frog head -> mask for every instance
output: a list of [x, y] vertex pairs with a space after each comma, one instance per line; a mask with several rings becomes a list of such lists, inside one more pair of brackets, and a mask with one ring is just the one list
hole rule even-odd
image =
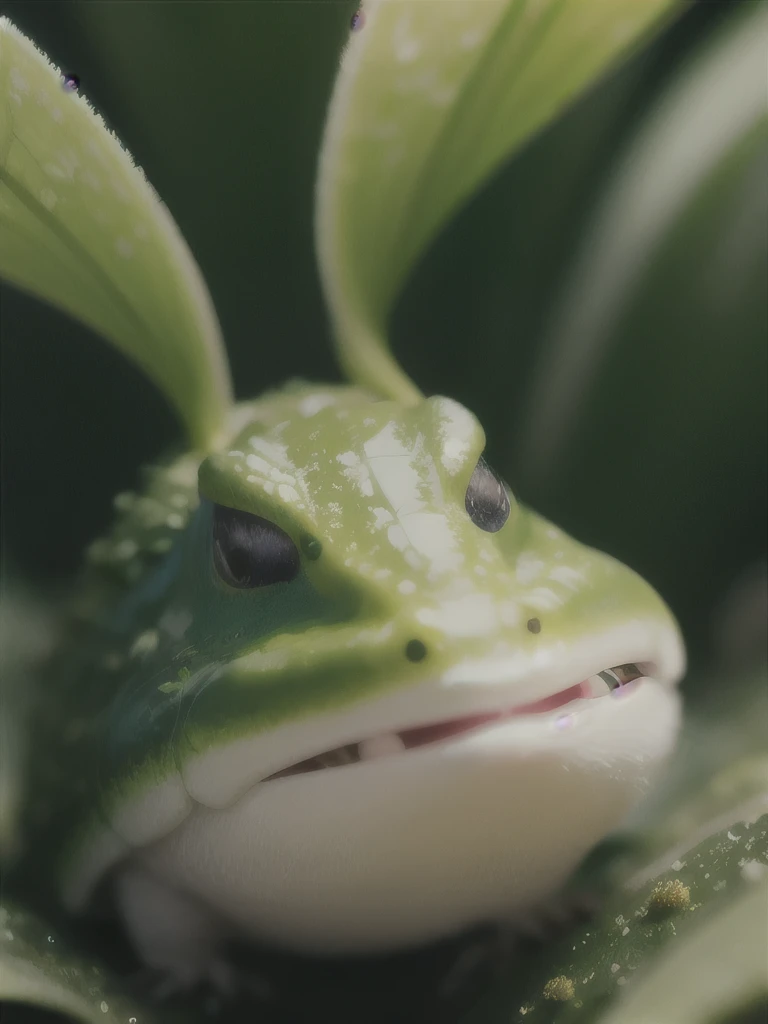
[[[277, 937], [328, 949], [327, 916], [308, 912], [341, 849], [368, 895], [391, 890], [393, 863], [400, 863], [405, 901], [418, 889], [431, 908], [429, 933], [482, 916], [499, 893], [514, 906], [550, 888], [633, 805], [672, 746], [679, 718], [674, 684], [683, 672], [683, 651], [673, 618], [650, 586], [612, 558], [583, 546], [521, 505], [482, 457], [486, 438], [475, 416], [453, 400], [436, 396], [409, 407], [393, 401], [374, 401], [352, 388], [293, 389], [238, 408], [239, 430], [199, 467], [199, 506], [159, 577], [149, 581], [161, 604], [154, 650], [145, 652], [113, 708], [105, 810], [115, 832], [131, 847], [157, 841], [158, 870], [189, 866], [188, 884], [233, 914], [264, 921], [264, 908], [250, 906], [265, 879], [282, 894]], [[207, 851], [228, 865], [222, 892], [210, 893], [190, 851]], [[217, 844], [217, 827], [192, 841], [183, 838], [201, 817], [229, 821], [229, 839]], [[365, 942], [365, 912], [339, 928], [339, 949]], [[378, 941], [400, 944], [404, 905], [397, 899], [399, 923], [376, 931]], [[170, 818], [146, 813], [159, 794], [176, 809]], [[287, 848], [295, 860], [290, 882], [281, 883], [280, 864]], [[351, 902], [342, 879], [331, 884], [337, 908]], [[306, 920], [322, 921], [323, 938], [307, 936]]]

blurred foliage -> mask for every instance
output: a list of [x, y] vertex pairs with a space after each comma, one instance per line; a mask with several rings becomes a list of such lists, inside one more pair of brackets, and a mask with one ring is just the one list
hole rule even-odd
[[[156, 1019], [143, 1009], [137, 1018], [136, 999], [117, 993], [105, 976], [104, 970], [91, 959], [71, 953], [71, 939], [63, 937], [26, 910], [11, 904], [0, 908], [0, 984], [4, 999], [13, 1004], [29, 1003], [61, 1012], [69, 1020], [91, 1024], [150, 1024]], [[3, 1012], [4, 1020], [13, 1021], [17, 1012], [8, 1007]], [[163, 1020], [169, 1024], [175, 1023], [164, 1013]]]
[[416, 258], [457, 207], [503, 162], [588, 85], [677, 8], [667, 0], [575, 0], [533, 5], [511, 0], [487, 0], [483, 3], [415, 4], [370, 3], [362, 14], [365, 24], [352, 37], [345, 50], [330, 103], [319, 162], [316, 213], [319, 266], [343, 362], [350, 378], [382, 395], [405, 401], [418, 401], [419, 392], [384, 351], [391, 306]]
[[116, 138], [83, 96], [65, 89], [58, 69], [5, 17], [0, 22], [0, 88], [6, 100], [0, 111], [0, 277], [36, 297], [71, 314], [135, 360], [159, 386], [180, 416], [193, 446], [202, 448], [220, 428], [231, 398], [226, 353], [209, 296], [184, 240], [164, 205]]
[[[407, 372], [425, 392], [451, 394], [474, 410], [487, 428], [490, 455], [522, 499], [587, 541], [626, 560], [658, 587], [681, 619], [698, 670], [687, 680], [688, 722], [667, 789], [639, 815], [624, 842], [597, 855], [610, 895], [598, 919], [543, 950], [524, 953], [501, 983], [493, 986], [483, 956], [467, 1024], [644, 1021], [660, 1024], [753, 1024], [766, 1006], [765, 933], [766, 790], [765, 537], [768, 448], [766, 397], [766, 245], [767, 153], [760, 127], [729, 148], [668, 221], [606, 330], [601, 360], [565, 397], [579, 399], [559, 435], [535, 426], [548, 374], [571, 344], [571, 314], [602, 282], [592, 262], [610, 198], [616, 203], [607, 228], [626, 238], [621, 209], [634, 201], [629, 171], [683, 77], [746, 18], [760, 19], [760, 4], [702, 2], [560, 116], [476, 194], [431, 244], [399, 299], [393, 322], [393, 349]], [[38, 0], [0, 6], [56, 63], [79, 76], [87, 96], [114, 126], [178, 221], [208, 283], [223, 327], [238, 397], [251, 396], [298, 373], [313, 379], [336, 379], [312, 242], [313, 187], [324, 112], [354, 5], [346, 3], [128, 4]], [[109, 524], [112, 495], [133, 485], [139, 464], [156, 457], [181, 431], [157, 391], [126, 361], [68, 318], [1, 286], [3, 555], [21, 575], [48, 583], [73, 572], [83, 547]], [[323, 1020], [454, 1021], [461, 1003], [435, 1004], [434, 991], [473, 948], [463, 942], [374, 964], [313, 964], [264, 952], [263, 962], [283, 1002], [257, 1010], [264, 1024]], [[36, 920], [12, 909], [0, 925], [0, 977], [6, 992], [53, 986], [45, 1001], [89, 1020], [130, 1020], [137, 995], [108, 993], [91, 953], [78, 960]], [[180, 1003], [183, 1021], [211, 1020], [213, 1007]], [[245, 1000], [224, 1019], [249, 1020], [254, 1008]], [[19, 936], [27, 945], [21, 972], [10, 947]], [[677, 111], [685, 127], [700, 93]], [[8, 1021], [43, 1020], [6, 1007]], [[694, 142], [684, 156], [697, 164]]]

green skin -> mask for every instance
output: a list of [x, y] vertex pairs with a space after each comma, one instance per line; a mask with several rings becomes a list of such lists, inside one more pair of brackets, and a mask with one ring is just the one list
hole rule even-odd
[[[486, 533], [471, 522], [465, 508], [466, 488], [486, 441], [476, 418], [450, 399], [432, 398], [411, 407], [378, 400], [353, 387], [294, 385], [233, 409], [229, 435], [204, 461], [188, 453], [151, 472], [144, 496], [122, 495], [115, 501], [121, 512], [111, 537], [94, 545], [69, 630], [38, 711], [33, 748], [51, 753], [33, 761], [34, 778], [26, 825], [31, 844], [48, 860], [58, 896], [71, 906], [83, 906], [99, 879], [132, 851], [172, 833], [196, 802], [211, 807], [227, 806], [264, 778], [264, 765], [235, 779], [199, 769], [201, 759], [239, 740], [265, 736], [279, 727], [370, 703], [388, 694], [415, 692], [420, 683], [494, 656], [558, 662], [572, 645], [643, 621], [665, 650], [664, 682], [676, 682], [684, 662], [677, 629], [666, 606], [646, 582], [610, 557], [583, 546], [511, 499], [511, 515], [498, 533]], [[293, 581], [251, 590], [232, 590], [217, 576], [212, 559], [212, 502], [257, 514], [286, 530], [301, 552], [301, 570]], [[287, 751], [271, 772], [338, 745], [321, 733], [314, 749]], [[162, 812], [148, 819], [146, 799], [168, 791]], [[427, 655], [415, 662], [404, 653], [410, 640], [422, 641]], [[433, 709], [426, 721], [452, 718], [449, 707]], [[644, 650], [630, 646], [621, 662], [641, 659]], [[541, 696], [518, 685], [520, 704]]]

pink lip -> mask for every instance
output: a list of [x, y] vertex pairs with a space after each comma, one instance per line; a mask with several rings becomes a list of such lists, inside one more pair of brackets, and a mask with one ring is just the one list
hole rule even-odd
[[[548, 712], [582, 698], [590, 698], [588, 683], [584, 681], [542, 699], [508, 709], [471, 715], [460, 718], [402, 730], [396, 733], [406, 750], [433, 743], [468, 732], [493, 722], [505, 720], [515, 717]], [[360, 761], [360, 746], [354, 743], [296, 763], [268, 777], [265, 781]]]
[[581, 682], [562, 691], [536, 701], [517, 706], [511, 709], [478, 714], [430, 725], [400, 731], [398, 734], [407, 749], [442, 740], [471, 730], [492, 722], [519, 716], [548, 712], [571, 702], [588, 696], [586, 682]]

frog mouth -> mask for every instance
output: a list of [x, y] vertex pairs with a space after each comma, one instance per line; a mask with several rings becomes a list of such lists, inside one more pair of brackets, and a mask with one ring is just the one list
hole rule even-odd
[[638, 686], [641, 680], [653, 674], [649, 664], [626, 663], [603, 671], [555, 693], [538, 700], [492, 711], [478, 713], [375, 735], [333, 749], [295, 763], [266, 777], [263, 782], [326, 769], [331, 769], [399, 754], [409, 750], [439, 743], [513, 718], [528, 717], [550, 713], [578, 701], [601, 699], [607, 696], [623, 695]]

